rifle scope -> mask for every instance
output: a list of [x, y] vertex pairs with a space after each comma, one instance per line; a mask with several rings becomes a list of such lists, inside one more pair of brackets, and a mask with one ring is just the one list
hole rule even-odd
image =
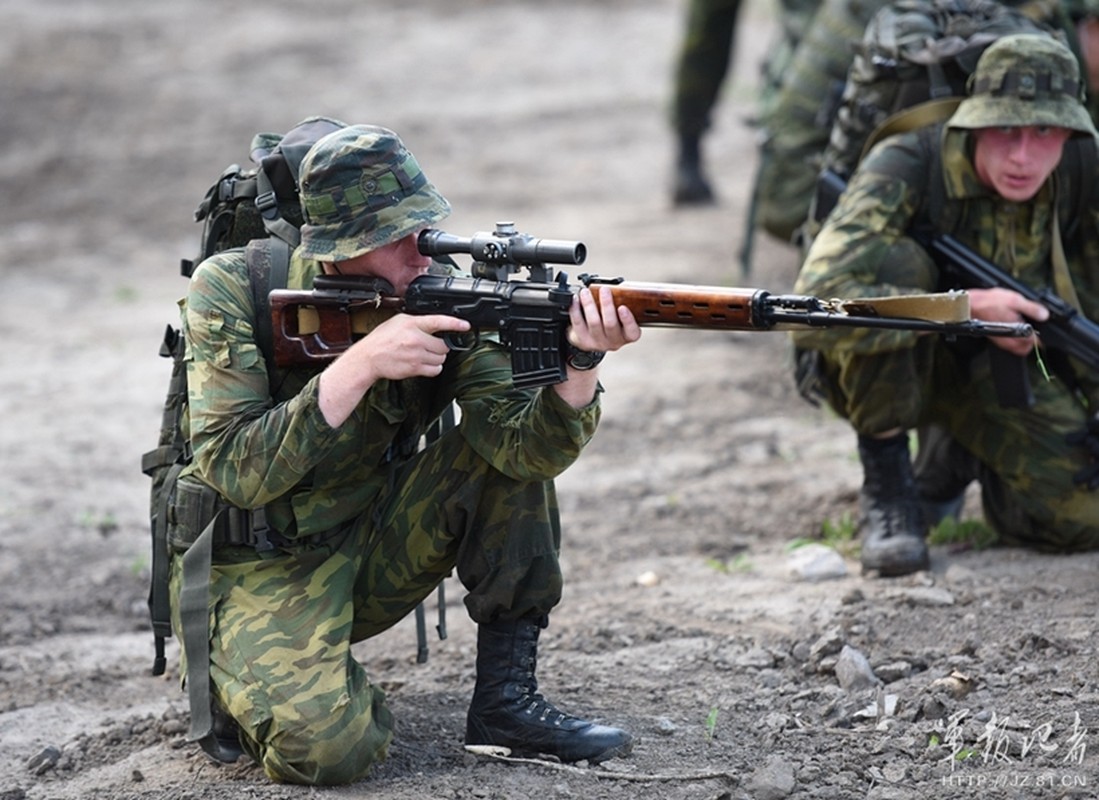
[[418, 237], [418, 249], [421, 254], [431, 256], [454, 254], [468, 254], [476, 261], [492, 264], [536, 265], [550, 263], [582, 265], [586, 257], [586, 246], [580, 242], [537, 238], [517, 232], [512, 223], [497, 223], [495, 232], [477, 232], [471, 237], [461, 237], [433, 229], [424, 230]]

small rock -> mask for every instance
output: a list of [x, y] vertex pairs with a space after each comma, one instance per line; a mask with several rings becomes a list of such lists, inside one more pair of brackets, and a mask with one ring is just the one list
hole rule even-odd
[[954, 595], [945, 589], [934, 587], [910, 587], [897, 592], [894, 596], [912, 606], [917, 607], [931, 607], [954, 606], [956, 601]]
[[677, 731], [677, 727], [673, 721], [665, 717], [657, 719], [655, 728], [658, 733], [665, 736], [671, 736]]
[[835, 666], [835, 673], [841, 687], [848, 692], [859, 691], [880, 685], [880, 681], [874, 673], [865, 655], [855, 648], [845, 645], [842, 650]]
[[646, 588], [651, 588], [659, 585], [661, 580], [659, 576], [656, 572], [650, 570], [642, 573], [636, 578], [635, 582], [640, 586]]
[[862, 590], [858, 587], [854, 587], [842, 596], [841, 601], [842, 605], [852, 605], [860, 603], [865, 600], [865, 596]]
[[57, 748], [53, 746], [48, 746], [30, 759], [27, 764], [27, 768], [32, 771], [35, 775], [40, 776], [44, 774], [55, 767], [61, 757], [61, 751]]
[[779, 756], [775, 756], [770, 758], [753, 772], [748, 781], [747, 788], [753, 800], [781, 800], [791, 794], [796, 786], [794, 768], [789, 762]]
[[810, 659], [816, 661], [821, 659], [826, 656], [834, 655], [840, 652], [844, 645], [843, 634], [839, 627], [833, 627], [820, 636], [810, 649]]
[[910, 662], [903, 660], [899, 660], [879, 665], [873, 671], [883, 683], [888, 684], [901, 679], [908, 677], [914, 673], [914, 667]]
[[780, 712], [774, 711], [765, 716], [762, 721], [762, 725], [767, 731], [778, 732], [787, 729], [791, 724], [791, 720], [789, 716]]
[[754, 648], [734, 659], [737, 666], [748, 668], [765, 669], [773, 666], [775, 661], [774, 655], [770, 652], [761, 648]]
[[809, 661], [811, 654], [811, 650], [810, 645], [806, 642], [797, 642], [791, 650], [791, 657], [796, 661], [802, 663]]
[[950, 675], [934, 680], [931, 684], [931, 688], [936, 689], [945, 689], [954, 699], [961, 699], [970, 693], [974, 687], [974, 682], [970, 676], [957, 670], [953, 670]]
[[821, 544], [812, 543], [795, 549], [788, 557], [786, 562], [788, 573], [794, 580], [813, 582], [842, 578], [848, 574], [846, 563], [840, 554], [832, 548]]

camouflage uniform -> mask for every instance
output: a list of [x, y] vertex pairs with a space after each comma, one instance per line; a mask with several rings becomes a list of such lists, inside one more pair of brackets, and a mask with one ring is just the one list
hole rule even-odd
[[[465, 603], [475, 622], [547, 615], [560, 598], [559, 527], [553, 479], [575, 460], [594, 432], [600, 413], [599, 400], [575, 410], [551, 390], [513, 391], [509, 356], [500, 345], [486, 340], [468, 352], [451, 352], [440, 378], [375, 382], [350, 419], [333, 430], [318, 406], [319, 370], [268, 371], [255, 337], [255, 312], [244, 255], [232, 250], [207, 260], [196, 270], [182, 308], [187, 350], [191, 440], [195, 460], [182, 480], [210, 486], [227, 502], [243, 509], [263, 508], [281, 546], [263, 555], [248, 546], [215, 549], [210, 586], [210, 673], [214, 698], [241, 727], [241, 744], [274, 780], [310, 784], [346, 783], [364, 776], [385, 753], [394, 728], [383, 694], [349, 653], [352, 644], [382, 632], [404, 617], [454, 569], [468, 591]], [[309, 288], [321, 270], [316, 258], [336, 262], [400, 238], [445, 216], [450, 208], [426, 181], [414, 159], [402, 147], [393, 151], [389, 172], [335, 192], [303, 197], [308, 218], [323, 221], [306, 227], [291, 263], [289, 288]], [[425, 450], [410, 456], [425, 429], [453, 399], [461, 408], [461, 422]], [[349, 209], [382, 208], [362, 225], [348, 224]], [[180, 557], [172, 564], [173, 607], [179, 606]], [[400, 216], [385, 207], [400, 200]], [[314, 159], [313, 174], [325, 171]]]
[[[1000, 407], [992, 384], [987, 348], [899, 331], [831, 331], [795, 333], [796, 345], [822, 356], [824, 391], [829, 404], [863, 436], [931, 424], [944, 428], [966, 452], [977, 459], [986, 516], [1004, 542], [1060, 551], [1099, 547], [1099, 494], [1076, 485], [1072, 478], [1090, 463], [1086, 450], [1066, 442], [1066, 434], [1081, 429], [1099, 407], [1099, 377], [1077, 368], [1070, 384], [1060, 375], [1047, 381], [1033, 356], [1026, 365], [1037, 402], [1027, 410]], [[1054, 201], [1052, 177], [1032, 200], [1022, 203], [1008, 202], [978, 181], [971, 159], [971, 128], [1011, 125], [1056, 125], [1085, 135], [1081, 146], [1095, 149], [1094, 128], [1078, 100], [1067, 87], [1064, 94], [1040, 90], [1031, 106], [1013, 95], [1003, 99], [982, 90], [966, 101], [943, 127], [887, 138], [865, 158], [811, 248], [794, 290], [829, 297], [885, 296], [937, 290], [940, 277], [928, 256], [905, 233], [922, 216], [932, 181], [941, 180], [957, 221], [954, 236], [1028, 285], [1042, 287], [1053, 284], [1050, 262]], [[1087, 212], [1081, 220], [1080, 247], [1067, 250], [1071, 277], [1086, 317], [1099, 319], [1099, 181], [1083, 175]], [[1011, 36], [989, 47], [980, 63], [994, 76], [1005, 71], [1020, 42], [1049, 42], [1038, 51], [1052, 64], [1046, 46], [1072, 60], [1066, 49], [1044, 36]]]
[[[873, 16], [891, 4], [886, 0], [824, 0], [812, 19], [812, 24], [794, 52], [772, 101], [765, 106], [761, 119], [765, 133], [760, 155], [761, 161], [754, 190], [756, 198], [755, 221], [769, 234], [783, 241], [792, 241], [807, 218], [823, 158], [829, 143], [852, 57]], [[1004, 4], [1037, 23], [1064, 31], [1070, 45], [1075, 46], [1074, 26], [1058, 0], [1008, 0]], [[872, 106], [872, 97], [860, 96], [860, 102]]]
[[859, 41], [868, 22], [878, 10], [887, 4], [884, 0], [824, 0], [812, 15], [812, 23], [792, 54], [780, 86], [764, 109], [761, 119], [765, 134], [760, 154], [761, 160], [755, 188], [757, 222], [766, 232], [783, 241], [790, 241], [806, 218], [820, 168], [820, 157], [828, 143], [833, 118], [838, 107], [854, 43]]

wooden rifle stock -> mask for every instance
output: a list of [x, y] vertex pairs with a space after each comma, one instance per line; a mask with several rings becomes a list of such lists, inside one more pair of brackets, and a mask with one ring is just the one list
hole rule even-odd
[[362, 296], [327, 294], [303, 290], [273, 290], [270, 295], [275, 362], [279, 368], [295, 368], [321, 365], [338, 357], [356, 341], [386, 319], [400, 310], [400, 300], [394, 296], [377, 293], [373, 296]]

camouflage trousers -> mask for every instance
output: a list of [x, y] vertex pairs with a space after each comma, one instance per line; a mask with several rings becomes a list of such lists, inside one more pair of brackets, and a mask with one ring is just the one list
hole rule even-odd
[[1003, 408], [997, 399], [986, 344], [977, 345], [977, 353], [963, 352], [960, 346], [929, 336], [919, 338], [914, 348], [878, 355], [859, 355], [838, 349], [823, 355], [819, 378], [825, 399], [834, 410], [850, 422], [858, 433], [871, 435], [897, 428], [911, 429], [923, 425], [938, 425], [979, 462], [984, 516], [998, 534], [1001, 544], [1053, 551], [1085, 550], [1099, 547], [1099, 494], [1074, 485], [1072, 477], [1089, 463], [1084, 448], [1066, 443], [1066, 434], [1084, 428], [1088, 411], [1076, 393], [1057, 377], [1045, 378], [1033, 355], [1026, 364], [1036, 403], [1029, 409]]
[[711, 112], [729, 68], [741, 0], [690, 0], [686, 28], [676, 68], [672, 111], [673, 125], [676, 132], [684, 136], [698, 138], [709, 126]]
[[[381, 689], [371, 685], [362, 666], [351, 656], [350, 645], [386, 630], [407, 615], [454, 569], [468, 592], [464, 602], [475, 623], [547, 614], [560, 599], [562, 580], [558, 558], [560, 530], [553, 482], [520, 482], [507, 478], [476, 455], [455, 428], [396, 470], [390, 492], [378, 505], [323, 541], [262, 558], [242, 548], [215, 552], [210, 589], [210, 671], [212, 694], [240, 726], [243, 746], [272, 779], [297, 784], [345, 784], [366, 776], [372, 765], [385, 757], [394, 726]], [[179, 598], [179, 557], [172, 566], [173, 599]], [[174, 612], [175, 631], [182, 641], [178, 618]]]

